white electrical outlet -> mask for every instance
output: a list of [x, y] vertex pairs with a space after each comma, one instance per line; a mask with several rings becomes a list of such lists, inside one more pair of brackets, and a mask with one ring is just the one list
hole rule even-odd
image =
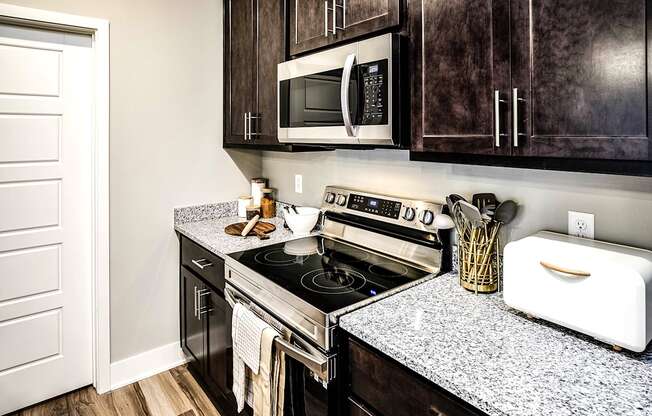
[[298, 174], [296, 174], [295, 177], [295, 192], [298, 193], [302, 193], [302, 175]]
[[591, 239], [594, 239], [594, 214], [585, 213], [570, 211], [568, 211], [568, 234], [579, 237]]

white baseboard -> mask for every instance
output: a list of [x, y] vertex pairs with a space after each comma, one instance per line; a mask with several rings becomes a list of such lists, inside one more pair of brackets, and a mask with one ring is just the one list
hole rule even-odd
[[175, 342], [129, 357], [111, 364], [111, 390], [116, 389], [168, 370], [185, 363], [186, 359], [180, 347], [179, 342]]

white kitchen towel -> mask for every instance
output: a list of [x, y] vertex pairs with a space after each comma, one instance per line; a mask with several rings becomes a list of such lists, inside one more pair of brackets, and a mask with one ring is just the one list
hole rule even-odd
[[250, 384], [247, 375], [247, 370], [257, 375], [260, 367], [261, 353], [261, 343], [263, 332], [267, 329], [271, 329], [270, 326], [245, 307], [236, 303], [233, 310], [232, 329], [233, 351], [233, 390], [238, 406], [238, 412], [243, 410], [245, 401]]

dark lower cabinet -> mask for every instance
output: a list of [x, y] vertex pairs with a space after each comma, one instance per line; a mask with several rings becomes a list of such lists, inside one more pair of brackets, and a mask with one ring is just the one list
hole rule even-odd
[[225, 396], [230, 396], [232, 391], [232, 355], [231, 324], [232, 320], [231, 313], [231, 309], [222, 295], [212, 291], [207, 298], [211, 312], [207, 315], [206, 328], [206, 379], [208, 384], [218, 390]]
[[349, 416], [477, 416], [485, 414], [407, 369], [396, 362], [381, 355], [365, 345], [355, 340], [349, 339], [347, 349], [349, 365]]
[[[180, 298], [180, 341], [190, 369], [215, 403], [223, 415], [235, 415], [235, 400], [232, 394], [232, 365], [231, 310], [225, 299], [222, 291], [224, 287], [224, 261], [181, 235]], [[188, 263], [198, 267], [192, 269], [183, 263], [185, 259]]]

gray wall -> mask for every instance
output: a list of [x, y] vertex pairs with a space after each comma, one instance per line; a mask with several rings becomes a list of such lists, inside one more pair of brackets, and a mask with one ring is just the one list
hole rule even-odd
[[173, 230], [172, 213], [175, 206], [234, 199], [248, 189], [248, 178], [260, 172], [260, 156], [235, 152], [230, 155], [221, 149], [222, 125], [222, 0], [194, 0], [190, 2], [172, 0], [5, 0], [18, 5], [108, 19], [111, 25], [111, 116], [110, 173], [111, 360], [115, 361], [178, 340], [178, 243]]
[[[523, 208], [509, 228], [509, 239], [518, 238], [543, 229], [563, 232], [567, 231], [567, 210], [594, 213], [596, 238], [652, 249], [652, 178], [625, 177], [621, 176], [473, 166], [433, 163], [409, 162], [407, 151], [376, 150], [367, 151], [339, 150], [333, 152], [294, 154], [263, 152], [263, 175], [270, 178], [271, 186], [279, 189], [279, 199], [299, 204], [318, 206], [325, 185], [341, 185], [389, 194], [439, 201], [443, 201], [446, 195], [453, 192], [468, 196], [477, 192], [494, 192], [501, 199], [514, 198]], [[294, 193], [294, 174], [303, 174], [303, 194]]]

